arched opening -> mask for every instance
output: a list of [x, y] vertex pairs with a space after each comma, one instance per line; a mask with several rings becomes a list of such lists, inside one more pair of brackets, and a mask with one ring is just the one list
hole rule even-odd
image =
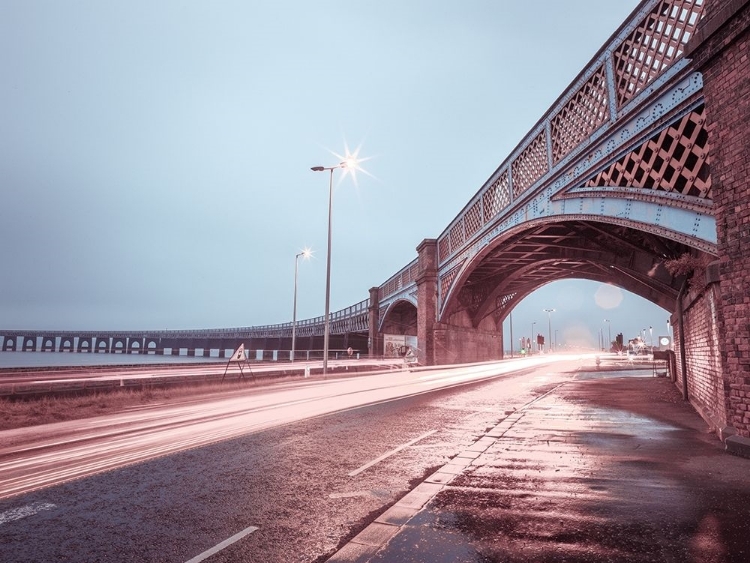
[[108, 353], [110, 350], [110, 345], [109, 338], [101, 337], [96, 337], [95, 339], [94, 352], [99, 353]]
[[[637, 339], [650, 348], [659, 348], [661, 337], [672, 339], [672, 328], [669, 322], [671, 312], [656, 304], [629, 291], [611, 284], [583, 279], [567, 279], [549, 283], [537, 289], [518, 302], [503, 322], [503, 331], [506, 354], [521, 354], [521, 339], [524, 339], [524, 352], [528, 353], [528, 340], [532, 345], [532, 353], [543, 351], [567, 352], [588, 351], [606, 352], [619, 350], [617, 335], [622, 335], [622, 346], [626, 349], [629, 341]], [[537, 347], [537, 337], [543, 335], [544, 343], [542, 350]]]
[[624, 225], [585, 220], [548, 220], [544, 222], [529, 223], [493, 242], [463, 267], [450, 287], [446, 287], [440, 318], [444, 322], [456, 325], [470, 323], [477, 328], [489, 316], [497, 322], [504, 319], [519, 302], [537, 289], [555, 281], [566, 279], [585, 279], [615, 285], [673, 312], [684, 277], [671, 274], [667, 266], [686, 254], [706, 263], [713, 259], [703, 241], [671, 240], [666, 231], [659, 234]]
[[401, 300], [394, 302], [386, 311], [380, 329], [383, 341], [383, 355], [387, 357], [394, 357], [403, 355], [409, 347], [415, 351], [418, 347], [417, 336], [418, 332], [417, 321], [417, 307], [409, 301]]

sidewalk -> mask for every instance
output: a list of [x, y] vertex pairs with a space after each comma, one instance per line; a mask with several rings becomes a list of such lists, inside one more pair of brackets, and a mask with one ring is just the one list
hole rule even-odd
[[500, 421], [496, 427], [402, 498], [329, 559], [329, 563], [356, 562], [418, 562], [441, 563], [555, 561], [578, 562], [689, 562], [741, 562], [750, 561], [750, 460], [726, 454], [722, 444], [666, 378], [623, 377], [574, 381], [561, 385]]

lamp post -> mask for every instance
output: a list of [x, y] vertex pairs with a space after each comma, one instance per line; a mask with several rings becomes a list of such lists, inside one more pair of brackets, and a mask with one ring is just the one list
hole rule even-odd
[[611, 323], [609, 319], [604, 319], [604, 323], [605, 321], [608, 325], [608, 341], [610, 349], [611, 349], [612, 344], [611, 335]]
[[653, 327], [651, 326], [649, 326], [650, 336], [650, 344], [651, 350], [653, 353]]
[[536, 323], [535, 321], [532, 322], [531, 333], [531, 337], [529, 351], [529, 355], [532, 355], [534, 338], [533, 332], [534, 334], [534, 327]]
[[543, 311], [548, 313], [548, 334], [549, 342], [548, 347], [549, 345], [549, 351], [552, 351], [552, 341], [551, 320], [551, 312], [555, 312], [555, 309], [543, 309], [545, 310]]
[[512, 312], [510, 312], [509, 315], [510, 340], [511, 350], [511, 358], [515, 357], [514, 356], [513, 347], [514, 349], [513, 333], [513, 329]]
[[324, 327], [323, 376], [325, 377], [327, 373], [329, 342], [330, 318], [330, 280], [331, 258], [331, 234], [332, 202], [333, 180], [333, 174], [335, 169], [342, 168], [356, 167], [356, 160], [348, 158], [335, 166], [328, 167], [320, 166], [315, 166], [310, 169], [316, 172], [330, 170], [328, 208], [328, 222], [327, 245], [326, 276], [325, 315]]
[[307, 259], [312, 255], [311, 250], [306, 248], [302, 252], [295, 254], [294, 284], [293, 312], [292, 331], [291, 358], [291, 362], [294, 362], [295, 358], [296, 330], [296, 321], [297, 299], [297, 288], [298, 266], [298, 261], [300, 257]]
[[555, 335], [555, 341], [554, 339], [555, 345], [555, 350], [559, 349], [558, 348], [558, 329], [555, 329], [554, 333]]

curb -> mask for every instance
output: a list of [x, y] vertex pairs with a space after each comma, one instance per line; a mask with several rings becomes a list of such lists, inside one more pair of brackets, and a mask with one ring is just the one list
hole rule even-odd
[[741, 436], [733, 435], [726, 438], [725, 443], [725, 448], [728, 453], [750, 459], [750, 439]]
[[525, 415], [522, 409], [536, 401], [532, 401], [520, 410], [515, 411], [499, 421], [496, 426], [409, 492], [328, 559], [325, 563], [366, 563], [383, 547], [433, 498], [458, 475], [460, 474], [500, 438], [519, 420]]

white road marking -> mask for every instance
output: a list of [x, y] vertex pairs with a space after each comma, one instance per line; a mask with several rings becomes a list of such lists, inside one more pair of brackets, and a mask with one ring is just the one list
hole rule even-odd
[[44, 510], [50, 510], [57, 507], [56, 505], [51, 503], [45, 503], [38, 502], [19, 508], [13, 509], [0, 513], [0, 525], [30, 516]]
[[212, 548], [193, 558], [185, 563], [198, 563], [208, 558], [253, 532], [259, 529], [258, 527], [251, 526], [218, 544]]
[[401, 445], [394, 449], [371, 461], [357, 469], [349, 473], [348, 476], [353, 477], [372, 466], [397, 453], [403, 449], [414, 444], [436, 432], [438, 430], [432, 430], [406, 443]]
[[328, 498], [335, 499], [347, 498], [362, 497], [367, 497], [374, 496], [371, 491], [354, 491], [356, 492], [336, 493], [331, 493]]

